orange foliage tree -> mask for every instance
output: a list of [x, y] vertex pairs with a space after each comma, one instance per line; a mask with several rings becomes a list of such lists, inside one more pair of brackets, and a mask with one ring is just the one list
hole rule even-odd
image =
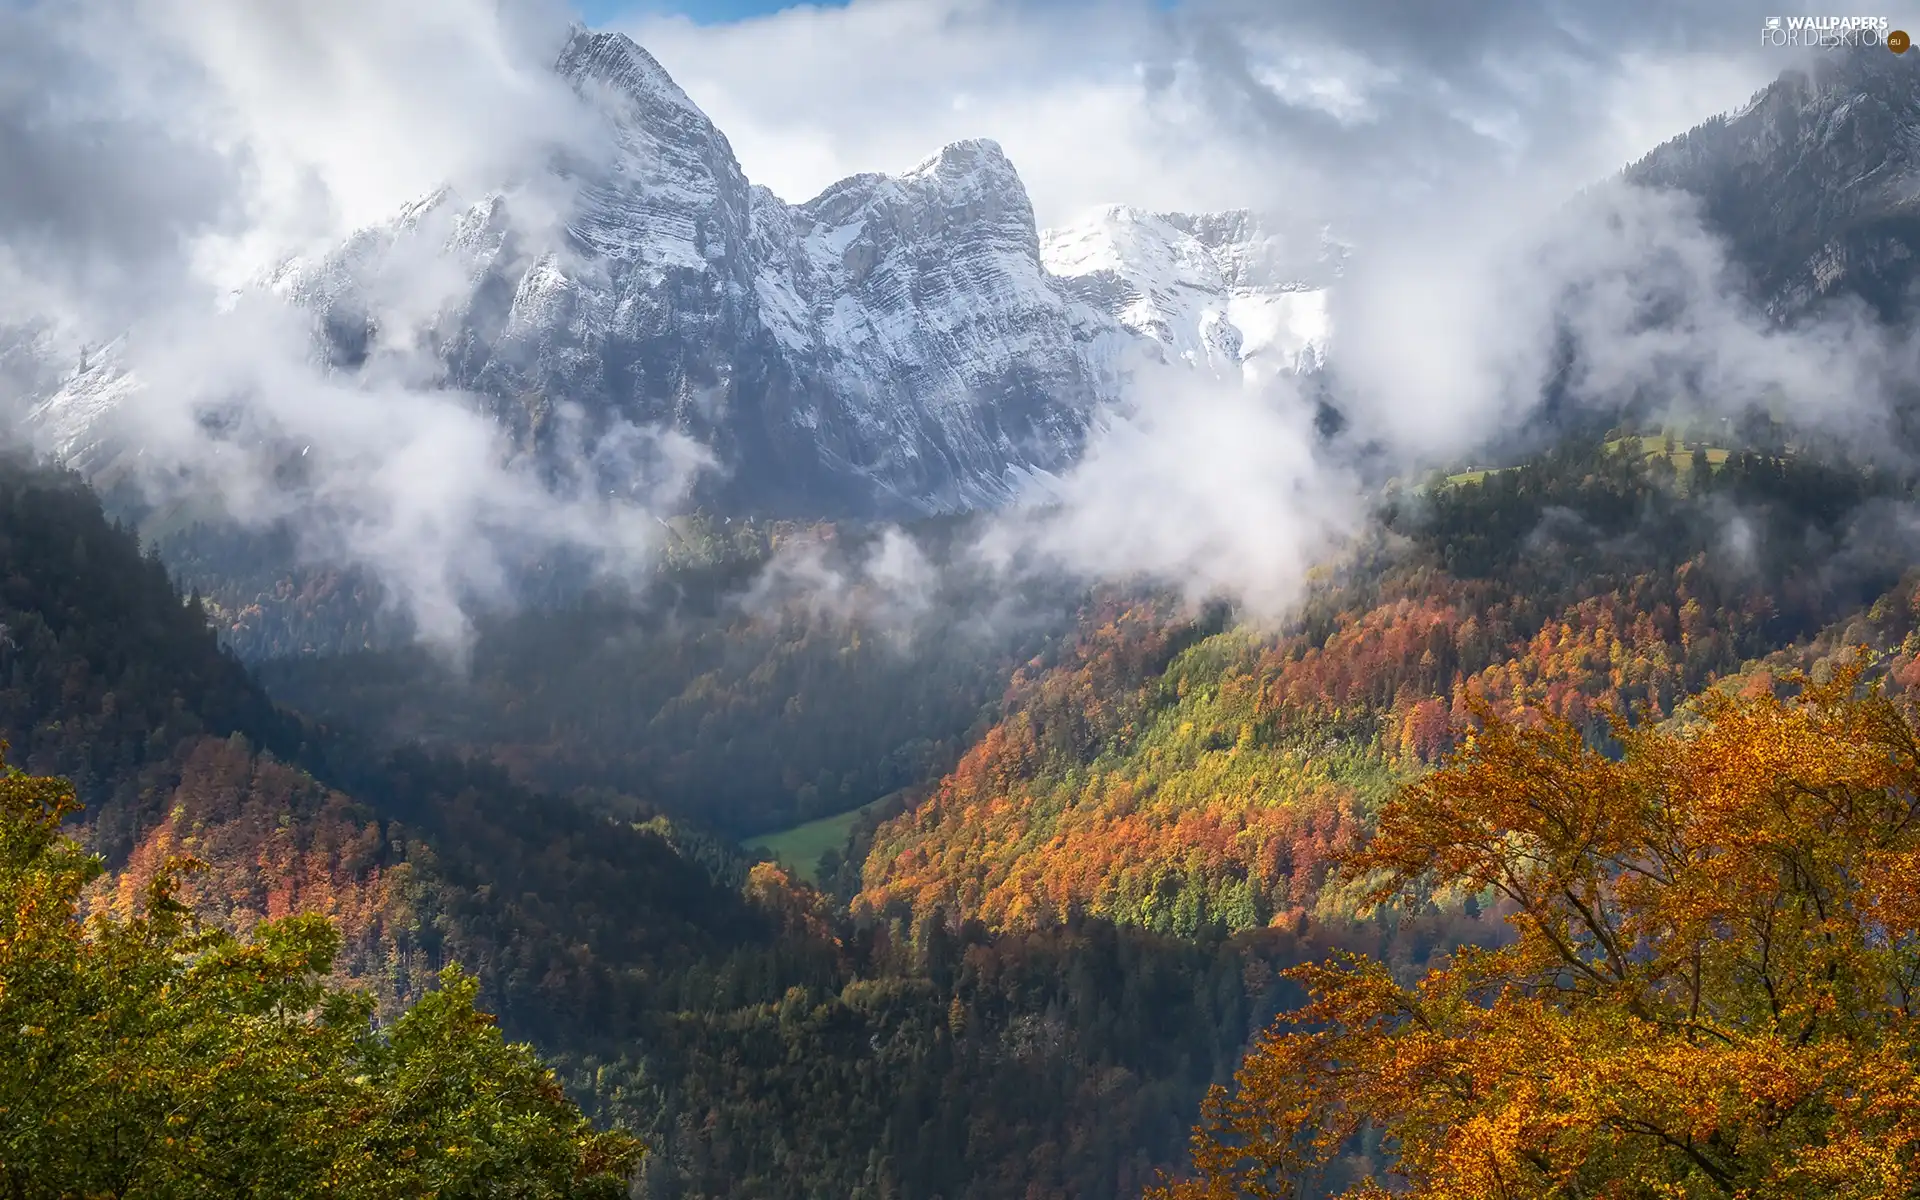
[[[1163, 1200], [1290, 1197], [1327, 1185], [1350, 1197], [1907, 1197], [1920, 1187], [1920, 1030], [1920, 751], [1912, 712], [1866, 681], [1864, 652], [1822, 684], [1798, 676], [1790, 699], [1765, 691], [1707, 695], [1691, 728], [1615, 728], [1625, 753], [1616, 760], [1593, 750], [1566, 720], [1510, 723], [1481, 706], [1478, 731], [1442, 768], [1404, 789], [1382, 812], [1377, 836], [1341, 867], [1380, 904], [1422, 904], [1443, 892], [1498, 893], [1516, 935], [1506, 946], [1466, 950], [1410, 985], [1358, 956], [1294, 970], [1311, 998], [1275, 1025], [1247, 1055], [1234, 1089], [1215, 1088], [1194, 1136], [1193, 1176], [1151, 1193]], [[1365, 1145], [1374, 1175], [1327, 1181]]]

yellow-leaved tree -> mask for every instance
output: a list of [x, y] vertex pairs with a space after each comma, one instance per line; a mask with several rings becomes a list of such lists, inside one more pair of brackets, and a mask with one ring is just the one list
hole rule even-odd
[[[1476, 734], [1443, 767], [1408, 787], [1382, 811], [1376, 836], [1342, 868], [1383, 904], [1490, 889], [1504, 899], [1515, 938], [1499, 947], [1466, 949], [1411, 984], [1358, 956], [1295, 970], [1311, 998], [1279, 1021], [1248, 1054], [1233, 1089], [1215, 1088], [1195, 1133], [1191, 1176], [1155, 1190], [1162, 1200], [1299, 1196], [1328, 1185], [1351, 1197], [1890, 1197], [1920, 1193], [1920, 754], [1912, 711], [1867, 682], [1865, 652], [1821, 683], [1796, 677], [1792, 696], [1709, 694], [1689, 729], [1616, 729], [1625, 754], [1610, 759], [1563, 722], [1512, 723], [1481, 711]], [[1334, 1185], [1323, 1174], [1363, 1143], [1381, 1175]]]
[[199, 925], [172, 896], [172, 871], [161, 873], [137, 916], [78, 918], [82, 891], [103, 865], [60, 830], [76, 803], [67, 783], [0, 768], [0, 1196], [23, 1200], [189, 1200], [202, 1197], [477, 1198], [621, 1197], [641, 1150], [630, 1136], [594, 1130], [528, 1046], [506, 1042], [490, 1016], [476, 1009], [477, 981], [450, 968], [439, 987], [386, 1027], [376, 1029], [369, 997], [325, 984], [341, 939], [324, 919], [310, 915], [262, 923], [246, 941]]

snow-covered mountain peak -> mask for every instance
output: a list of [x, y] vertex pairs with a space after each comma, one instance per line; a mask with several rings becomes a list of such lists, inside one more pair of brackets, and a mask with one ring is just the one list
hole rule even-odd
[[[1028, 191], [1001, 145], [985, 138], [953, 142], [898, 174], [855, 174], [797, 206], [749, 182], [725, 137], [652, 56], [625, 36], [576, 29], [554, 63], [601, 136], [576, 139], [497, 178], [437, 191], [319, 255], [289, 260], [264, 273], [260, 287], [312, 313], [329, 365], [346, 373], [405, 367], [406, 378], [458, 390], [500, 421], [518, 447], [537, 452], [551, 440], [562, 407], [585, 415], [584, 437], [620, 424], [668, 425], [708, 446], [720, 463], [699, 502], [811, 516], [954, 511], [1002, 503], [1032, 479], [1070, 467], [1103, 405], [1119, 398], [1126, 374], [1144, 353], [1239, 376], [1301, 364], [1320, 341], [1312, 290], [1262, 274], [1273, 241], [1247, 214], [1157, 214], [1118, 206], [1041, 241]], [[64, 453], [91, 445], [106, 414], [134, 385], [102, 364], [42, 389], [34, 421]]]
[[579, 88], [600, 86], [644, 107], [667, 106], [698, 116], [701, 121], [708, 121], [704, 113], [651, 54], [624, 34], [597, 32], [578, 26], [556, 60], [556, 72]]
[[945, 145], [900, 175], [903, 180], [937, 177], [951, 184], [972, 184], [976, 186], [1005, 186], [1009, 181], [1018, 184], [1018, 176], [1011, 162], [998, 142], [991, 139], [965, 139]]
[[1122, 204], [1098, 209], [1070, 225], [1041, 235], [1043, 264], [1078, 297], [1115, 320], [1124, 329], [1160, 345], [1168, 356], [1220, 376], [1262, 380], [1282, 372], [1309, 369], [1323, 358], [1328, 335], [1325, 288], [1339, 272], [1328, 237], [1276, 234], [1252, 213], [1240, 210], [1214, 214], [1154, 213]]
[[984, 138], [952, 143], [899, 174], [863, 173], [839, 181], [797, 208], [821, 225], [843, 226], [877, 207], [903, 217], [913, 209], [909, 224], [918, 234], [974, 225], [991, 225], [1013, 239], [1026, 244], [1025, 251], [1037, 264], [1040, 255], [1032, 205], [1022, 180], [998, 143]]
[[1052, 273], [1067, 278], [1081, 278], [1104, 272], [1152, 287], [1199, 287], [1216, 291], [1228, 285], [1219, 263], [1209, 248], [1174, 223], [1170, 215], [1150, 213], [1127, 205], [1109, 205], [1071, 225], [1041, 234], [1043, 259]]
[[555, 68], [606, 118], [610, 152], [601, 160], [574, 164], [582, 182], [574, 233], [597, 253], [616, 260], [645, 263], [653, 273], [676, 269], [701, 270], [711, 258], [726, 257], [748, 238], [750, 200], [747, 181], [727, 139], [649, 53], [623, 34], [576, 30]]
[[[819, 366], [831, 394], [861, 401], [900, 429], [915, 428], [914, 440], [887, 451], [886, 473], [911, 480], [916, 504], [944, 511], [1004, 501], [1025, 476], [1070, 462], [1098, 396], [1094, 374], [1075, 343], [1078, 306], [1042, 268], [1032, 206], [1018, 174], [996, 142], [975, 140], [954, 143], [898, 175], [867, 173], [841, 180], [804, 204], [789, 207], [765, 190], [756, 190], [753, 214], [759, 316], [786, 352]], [[810, 428], [826, 428], [826, 407], [801, 409], [796, 417]], [[980, 466], [998, 460], [1005, 468], [983, 471]]]

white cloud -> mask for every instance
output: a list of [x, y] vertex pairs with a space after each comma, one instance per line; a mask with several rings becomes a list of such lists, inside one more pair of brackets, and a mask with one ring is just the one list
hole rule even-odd
[[1385, 235], [1335, 292], [1332, 304], [1344, 405], [1362, 429], [1410, 462], [1429, 462], [1468, 452], [1511, 429], [1539, 405], [1565, 351], [1575, 367], [1561, 382], [1575, 402], [1617, 404], [1637, 399], [1677, 411], [1735, 413], [1754, 403], [1829, 429], [1862, 432], [1883, 414], [1891, 387], [1905, 368], [1904, 336], [1843, 305], [1793, 327], [1781, 327], [1763, 311], [1689, 197], [1608, 183], [1574, 200], [1540, 194], [1470, 211], [1445, 210]]
[[796, 7], [766, 18], [724, 25], [697, 25], [683, 18], [644, 17], [614, 23], [649, 48], [727, 135], [749, 176], [793, 202], [810, 198], [836, 180], [861, 171], [901, 171], [948, 141], [987, 136], [1001, 142], [1026, 181], [1042, 224], [1059, 223], [1094, 205], [1119, 200], [1145, 207], [1206, 209], [1230, 206], [1254, 191], [1262, 170], [1237, 151], [1226, 131], [1204, 136], [1205, 115], [1193, 98], [1160, 77], [1156, 64], [1164, 17], [1152, 3], [1117, 0], [1042, 5], [1001, 0], [858, 0], [843, 8]]
[[271, 301], [253, 301], [223, 314], [175, 312], [146, 324], [132, 355], [143, 390], [117, 413], [114, 433], [141, 450], [127, 465], [152, 497], [217, 498], [228, 517], [248, 526], [288, 521], [312, 561], [359, 563], [373, 570], [427, 638], [454, 648], [462, 644], [473, 607], [513, 604], [512, 570], [563, 545], [587, 552], [616, 572], [647, 565], [663, 535], [653, 512], [680, 498], [693, 475], [710, 463], [705, 450], [667, 431], [628, 430], [626, 442], [603, 442], [596, 451], [621, 455], [620, 473], [632, 483], [620, 496], [603, 495], [584, 447], [555, 456], [574, 473], [556, 478], [509, 447], [500, 425], [457, 394], [386, 380], [332, 376], [312, 369], [310, 326], [296, 312]]
[[[551, 68], [568, 28], [565, 11], [543, 0], [277, 0], [47, 0], [1, 11], [0, 146], [33, 170], [0, 176], [0, 386], [46, 386], [38, 368], [14, 368], [8, 346], [49, 346], [69, 365], [81, 344], [117, 339], [114, 362], [139, 382], [113, 415], [114, 445], [138, 449], [123, 465], [156, 496], [193, 494], [246, 524], [289, 520], [311, 557], [370, 566], [431, 639], [458, 647], [474, 604], [510, 601], [513, 567], [564, 548], [623, 574], [647, 565], [660, 532], [654, 514], [712, 462], [703, 449], [670, 432], [615, 426], [588, 445], [562, 402], [550, 459], [526, 462], [475, 398], [441, 388], [442, 364], [411, 338], [384, 336], [368, 371], [336, 373], [317, 355], [310, 316], [256, 290], [237, 302], [231, 290], [295, 252], [322, 251], [439, 187], [510, 188], [521, 233], [551, 228], [572, 202], [568, 186], [545, 170], [556, 154], [589, 151], [602, 126]], [[400, 247], [367, 297], [388, 330], [412, 331], [473, 287], [462, 264]], [[609, 474], [627, 485], [605, 493]]]
[[1192, 604], [1227, 597], [1261, 618], [1285, 615], [1313, 568], [1363, 524], [1365, 508], [1360, 480], [1317, 453], [1313, 407], [1284, 379], [1256, 389], [1224, 383], [1181, 368], [1165, 368], [1144, 377], [1129, 408], [1098, 433], [1082, 462], [1028, 507], [1010, 511], [992, 525], [976, 549], [981, 561], [997, 571], [1060, 569], [1094, 580], [1141, 582], [1180, 593]]
[[248, 163], [248, 232], [259, 236], [252, 250], [279, 249], [300, 239], [326, 240], [390, 216], [398, 206], [441, 186], [491, 185], [534, 162], [549, 146], [586, 141], [593, 133], [576, 98], [550, 68], [565, 33], [564, 10], [543, 0], [436, 0], [398, 5], [379, 0], [293, 0], [265, 5], [246, 0], [89, 0], [96, 13], [133, 21], [148, 45], [122, 56], [131, 79], [156, 48], [169, 51], [201, 76], [202, 86], [186, 96], [169, 94], [176, 120], [195, 121], [201, 138]]
[[[1580, 10], [1489, 0], [1448, 22], [1391, 4], [1368, 20], [1343, 0], [1285, 6], [1190, 0], [1174, 9], [1135, 0], [856, 0], [841, 8], [801, 6], [756, 19], [700, 26], [684, 18], [640, 15], [612, 22], [648, 47], [728, 135], [749, 177], [796, 202], [855, 172], [901, 170], [945, 142], [973, 136], [1000, 140], [1029, 186], [1041, 224], [1060, 224], [1102, 203], [1191, 211], [1243, 206], [1341, 221], [1353, 233], [1395, 224], [1429, 192], [1497, 174], [1548, 175], [1563, 194], [1622, 165], [1658, 140], [1738, 103], [1786, 63], [1761, 52], [1738, 3], [1697, 6], [1683, 14], [1651, 1]], [[1654, 30], [1660, 18], [1678, 19], [1685, 37]]]

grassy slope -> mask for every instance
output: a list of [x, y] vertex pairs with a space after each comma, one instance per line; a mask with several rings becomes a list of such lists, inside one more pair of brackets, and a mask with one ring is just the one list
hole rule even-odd
[[780, 831], [755, 837], [742, 843], [742, 850], [776, 861], [796, 875], [818, 886], [817, 868], [821, 857], [827, 850], [845, 850], [854, 827], [861, 816], [892, 799], [895, 793], [843, 813], [805, 823]]
[[[856, 908], [873, 914], [955, 912], [998, 928], [1045, 927], [1078, 912], [1176, 935], [1347, 915], [1352, 897], [1321, 894], [1326, 861], [1365, 830], [1372, 802], [1453, 745], [1475, 697], [1505, 711], [1548, 710], [1602, 735], [1605, 710], [1670, 712], [1688, 694], [1860, 604], [1854, 583], [1828, 585], [1823, 564], [1778, 554], [1760, 574], [1722, 568], [1716, 529], [1690, 506], [1690, 468], [1667, 473], [1663, 438], [1628, 437], [1537, 468], [1513, 488], [1445, 490], [1410, 532], [1426, 545], [1370, 577], [1312, 598], [1296, 630], [1278, 636], [1243, 627], [1209, 635], [1168, 655], [1139, 648], [1177, 649], [1166, 620], [1131, 612], [1101, 627], [1086, 626], [1071, 659], [1015, 684], [1006, 717], [977, 742], [923, 804], [880, 826], [864, 864]], [[1779, 547], [1845, 540], [1845, 516], [1869, 485], [1817, 464], [1731, 456], [1723, 449], [1708, 454], [1720, 491], [1751, 506], [1776, 493], [1770, 538]], [[1585, 519], [1564, 541], [1535, 546], [1545, 511], [1573, 508]]]
[[[1489, 476], [1507, 468], [1494, 467], [1473, 469], [1447, 476], [1447, 482], [1453, 484], [1481, 483]], [[1655, 459], [1664, 453], [1665, 435], [1637, 435], [1634, 440], [1638, 440], [1646, 457]], [[1677, 447], [1669, 458], [1676, 470], [1684, 473], [1691, 468], [1691, 450]], [[1706, 450], [1709, 465], [1717, 469], [1725, 464], [1731, 452], [1727, 448], [1710, 446]], [[1623, 438], [1607, 443], [1610, 449], [1630, 439]]]

